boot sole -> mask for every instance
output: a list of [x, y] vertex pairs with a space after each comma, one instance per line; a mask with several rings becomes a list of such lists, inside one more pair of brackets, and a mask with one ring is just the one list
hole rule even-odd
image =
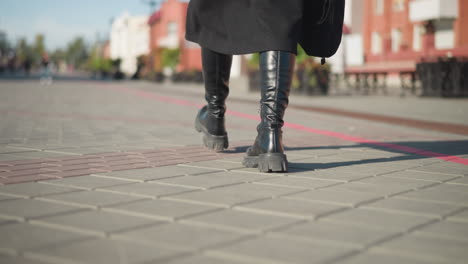
[[287, 172], [288, 168], [288, 163], [286, 154], [280, 153], [268, 153], [266, 154], [261, 154], [258, 156], [248, 156], [244, 157], [242, 164], [246, 167], [251, 168], [258, 168], [262, 172]]
[[195, 128], [197, 132], [202, 133], [203, 133], [203, 142], [204, 146], [215, 151], [216, 152], [221, 152], [228, 148], [229, 145], [228, 138], [227, 134], [223, 136], [218, 136], [210, 134], [203, 127], [199, 122], [197, 117], [195, 124]]

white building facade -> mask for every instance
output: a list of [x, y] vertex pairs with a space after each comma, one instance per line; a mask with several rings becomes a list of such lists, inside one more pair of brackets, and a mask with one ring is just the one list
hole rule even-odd
[[147, 23], [148, 20], [148, 16], [130, 16], [128, 13], [124, 13], [123, 15], [115, 19], [111, 26], [110, 39], [110, 55], [112, 59], [121, 59], [121, 70], [128, 76], [133, 75], [137, 69], [137, 60], [138, 56], [148, 54], [149, 52], [149, 27]]
[[[342, 42], [337, 52], [329, 61], [332, 65], [332, 71], [335, 73], [343, 73], [347, 66], [356, 66], [364, 64], [363, 35], [362, 28], [363, 30], [363, 21], [364, 11], [362, 6], [363, 2], [362, 0], [347, 0], [346, 2], [345, 11], [344, 24], [348, 32], [343, 32], [345, 33], [342, 38]], [[374, 36], [377, 38], [380, 36]]]

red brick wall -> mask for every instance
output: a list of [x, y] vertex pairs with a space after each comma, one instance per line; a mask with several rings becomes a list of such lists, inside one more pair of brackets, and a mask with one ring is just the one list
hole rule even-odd
[[[465, 29], [468, 24], [468, 0], [459, 0], [459, 17], [456, 21], [454, 26], [455, 36], [455, 48], [452, 50], [437, 50], [431, 48], [422, 52], [413, 51], [413, 32], [415, 23], [409, 21], [409, 4], [411, 0], [407, 0], [405, 4], [405, 9], [401, 11], [395, 11], [393, 8], [393, 0], [385, 0], [383, 14], [377, 15], [375, 12], [375, 0], [364, 0], [365, 16], [364, 20], [365, 22], [363, 32], [365, 56], [365, 62], [372, 62], [399, 61], [403, 60], [410, 61], [417, 61], [423, 56], [443, 56], [450, 52], [455, 56], [468, 56], [468, 30]], [[391, 47], [391, 33], [394, 28], [400, 29], [402, 33], [402, 45], [399, 52], [392, 52]], [[379, 32], [382, 38], [382, 54], [372, 54], [371, 41], [372, 43], [372, 32]]]
[[162, 4], [160, 11], [161, 16], [159, 20], [151, 25], [150, 36], [150, 48], [155, 57], [154, 60], [155, 62], [153, 67], [156, 69], [160, 69], [160, 60], [158, 57], [160, 47], [158, 45], [158, 40], [168, 35], [168, 27], [169, 23], [173, 22], [177, 23], [178, 31], [178, 36], [180, 52], [180, 64], [177, 68], [178, 71], [193, 70], [191, 69], [201, 70], [201, 49], [184, 49], [185, 35], [186, 14], [188, 6], [188, 3], [175, 0], [168, 0]]
[[456, 22], [455, 23], [454, 29], [456, 33], [455, 41], [456, 45], [456, 47], [461, 48], [468, 48], [468, 31], [467, 27], [468, 23], [468, 1], [466, 0], [459, 0], [459, 16]]

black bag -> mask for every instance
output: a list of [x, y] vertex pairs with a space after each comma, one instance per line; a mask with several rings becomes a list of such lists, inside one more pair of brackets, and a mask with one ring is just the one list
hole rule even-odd
[[[322, 57], [322, 63], [324, 63], [324, 58], [333, 56], [339, 48], [342, 39], [342, 35], [344, 19], [345, 0], [323, 0], [322, 10], [321, 15], [318, 20], [313, 16], [303, 16], [309, 20], [303, 22], [303, 30], [302, 39], [300, 40], [300, 44], [308, 55], [318, 57]], [[305, 6], [304, 10], [313, 10], [314, 6], [316, 9], [316, 0], [303, 1]]]

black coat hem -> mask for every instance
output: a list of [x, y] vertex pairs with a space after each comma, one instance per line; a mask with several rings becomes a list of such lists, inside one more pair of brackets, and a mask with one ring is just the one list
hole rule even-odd
[[[193, 42], [198, 43], [201, 47], [209, 49], [222, 54], [239, 55], [258, 53], [266, 51], [283, 51], [293, 53], [297, 55], [297, 45], [287, 44], [272, 43], [271, 45], [266, 46], [256, 45], [258, 46], [241, 47], [235, 46], [227, 42], [221, 43], [219, 39], [214, 40], [210, 42], [209, 36], [213, 36], [213, 34], [204, 34], [206, 36], [204, 37], [199, 36], [204, 33], [196, 33], [186, 32], [186, 40]], [[292, 45], [295, 48], [291, 48]]]

